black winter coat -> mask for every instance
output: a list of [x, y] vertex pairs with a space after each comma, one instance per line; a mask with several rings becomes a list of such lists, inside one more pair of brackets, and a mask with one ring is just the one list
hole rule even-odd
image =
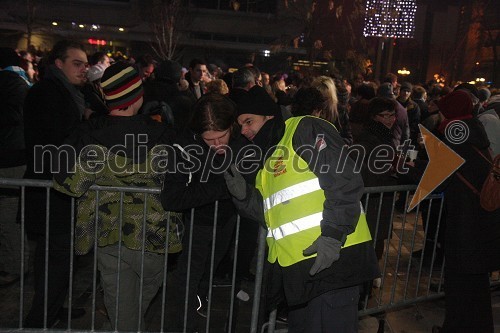
[[[482, 209], [480, 205], [479, 197], [457, 177], [456, 173], [448, 177], [434, 192], [444, 192], [444, 201], [446, 212], [445, 220], [446, 226], [444, 247], [447, 269], [465, 274], [489, 272], [500, 268], [500, 208], [493, 212], [488, 212]], [[466, 180], [473, 184], [476, 189], [480, 190], [489, 172], [490, 166], [473, 147], [478, 149], [487, 157], [489, 144], [484, 128], [478, 118], [461, 120], [466, 124], [470, 134], [463, 143], [453, 144], [443, 135], [436, 132], [437, 137], [466, 161], [458, 170]], [[411, 175], [417, 181], [426, 167], [426, 161], [420, 161], [414, 169], [410, 167]]]
[[158, 79], [156, 80], [148, 81], [144, 83], [144, 101], [143, 106], [152, 101], [163, 101], [167, 103], [171, 109], [174, 117], [174, 127], [180, 131], [184, 129], [190, 119], [192, 107], [196, 101], [196, 98], [190, 90], [180, 92], [176, 83], [164, 81]]
[[0, 168], [9, 168], [26, 164], [25, 153], [24, 133], [23, 124], [23, 108], [24, 100], [29, 89], [29, 87], [24, 79], [14, 72], [4, 70], [0, 72], [0, 99], [2, 106], [0, 113]]
[[[81, 116], [78, 108], [70, 93], [57, 78], [46, 78], [33, 86], [28, 93], [24, 106], [24, 117], [25, 123], [24, 132], [26, 147], [27, 168], [24, 179], [35, 179], [52, 180], [50, 153], [42, 154], [40, 149], [35, 150], [36, 145], [44, 146], [48, 145], [61, 146], [70, 135], [75, 132], [81, 122]], [[28, 232], [45, 234], [46, 208], [46, 193], [45, 189], [28, 188], [26, 192], [26, 202], [25, 219]], [[50, 233], [54, 234], [69, 233], [71, 214], [71, 197], [51, 189], [50, 194]], [[56, 168], [65, 161], [61, 160], [51, 164]]]
[[[358, 136], [354, 137], [354, 144], [362, 146], [365, 150], [366, 154], [362, 164], [361, 173], [365, 187], [393, 186], [398, 185], [398, 181], [396, 177], [393, 173], [392, 169], [382, 173], [374, 170], [373, 166], [369, 166], [370, 158], [370, 154], [379, 146], [388, 144], [376, 132], [371, 130], [369, 126], [363, 126], [364, 129]], [[383, 193], [381, 211], [377, 229], [377, 221], [380, 199], [380, 194], [370, 194], [367, 205], [367, 195], [365, 194], [362, 199], [366, 214], [367, 221], [373, 238], [375, 239], [375, 231], [377, 230], [376, 239], [379, 240], [387, 239], [390, 226], [392, 222], [392, 205], [394, 196], [394, 192]], [[389, 160], [395, 156], [388, 156], [387, 159]]]
[[[454, 174], [441, 186], [445, 194], [445, 203], [447, 211], [445, 241], [445, 257], [448, 268], [464, 273], [477, 273], [493, 271], [500, 268], [500, 208], [493, 212], [488, 212], [480, 208], [479, 197], [475, 194]], [[489, 171], [490, 166], [478, 153], [473, 146], [479, 149], [487, 157], [489, 143], [484, 128], [478, 119], [463, 120], [467, 124], [469, 131], [469, 137], [463, 144], [454, 144], [442, 137], [443, 141], [466, 161], [458, 170], [463, 176], [478, 189], [480, 190]]]
[[161, 200], [164, 210], [170, 211], [184, 212], [188, 218], [191, 214], [191, 208], [195, 208], [194, 223], [200, 225], [214, 225], [215, 201], [219, 201], [218, 206], [218, 224], [223, 225], [233, 216], [237, 214], [223, 176], [223, 171], [227, 169], [236, 156], [244, 141], [239, 135], [228, 143], [232, 151], [232, 156], [227, 152], [227, 159], [222, 155], [215, 154], [198, 136], [194, 136], [192, 132], [186, 129], [173, 146], [173, 153], [168, 160], [169, 166], [165, 178], [161, 196]]

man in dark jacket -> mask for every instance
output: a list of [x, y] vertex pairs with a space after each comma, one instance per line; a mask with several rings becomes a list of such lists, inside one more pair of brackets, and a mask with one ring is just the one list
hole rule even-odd
[[418, 125], [420, 122], [420, 109], [417, 103], [412, 100], [411, 95], [413, 88], [410, 82], [402, 82], [400, 90], [399, 95], [396, 100], [405, 108], [407, 112], [408, 122], [410, 132], [410, 136], [411, 142], [415, 147], [418, 147], [418, 134], [420, 133]]
[[[144, 315], [163, 280], [163, 270], [168, 215], [161, 207], [158, 194], [147, 195], [147, 209], [143, 193], [126, 193], [126, 199], [120, 198], [120, 192], [108, 192], [100, 199], [94, 191], [89, 191], [90, 185], [114, 186], [158, 187], [162, 185], [164, 174], [161, 170], [161, 154], [167, 152], [162, 145], [172, 141], [173, 131], [145, 115], [137, 115], [143, 101], [142, 81], [134, 68], [120, 61], [106, 69], [102, 78], [102, 86], [110, 114], [94, 118], [81, 125], [75, 147], [79, 157], [78, 163], [69, 163], [69, 170], [75, 165], [75, 172], [65, 170], [54, 176], [54, 189], [79, 198], [76, 229], [75, 250], [76, 254], [85, 254], [92, 250], [96, 241], [98, 245], [97, 262], [100, 273], [100, 281], [104, 291], [104, 301], [113, 329], [120, 331], [137, 331], [141, 329], [140, 322], [144, 325]], [[169, 242], [168, 252], [180, 252], [180, 243]], [[97, 219], [99, 228], [97, 241], [93, 230]], [[119, 202], [123, 205], [123, 218], [116, 208]], [[180, 219], [179, 215], [171, 214], [171, 220]], [[96, 158], [95, 152], [102, 163], [92, 163]], [[98, 211], [94, 211], [97, 199], [99, 204]], [[144, 214], [145, 220], [135, 218]], [[117, 290], [119, 290], [119, 301], [117, 305]], [[142, 312], [140, 316], [139, 309], [142, 301]], [[120, 276], [119, 287], [116, 277]], [[117, 267], [117, 257], [120, 261]]]
[[[0, 120], [0, 178], [13, 178], [18, 179], [23, 177], [26, 167], [23, 125], [23, 102], [30, 86], [25, 78], [26, 74], [19, 66], [20, 58], [12, 48], [0, 48], [0, 100], [2, 106]], [[0, 188], [0, 287], [19, 281], [21, 268], [21, 234], [20, 225], [16, 223], [19, 201], [19, 189], [12, 189]], [[25, 257], [30, 252], [25, 249]]]
[[[87, 57], [82, 45], [71, 41], [61, 41], [56, 44], [49, 55], [45, 77], [31, 88], [25, 100], [24, 111], [25, 127], [24, 131], [26, 147], [27, 169], [24, 179], [52, 179], [53, 171], [66, 161], [57, 159], [60, 151], [55, 147], [60, 147], [68, 136], [75, 131], [81, 121], [85, 106], [83, 94], [78, 90], [86, 81], [87, 65]], [[26, 190], [26, 203], [25, 218], [27, 231], [36, 237], [37, 246], [35, 252], [35, 291], [31, 309], [26, 319], [25, 326], [34, 328], [51, 327], [56, 320], [66, 297], [70, 273], [70, 252], [71, 202], [70, 197], [55, 191], [50, 191], [50, 202], [48, 222], [49, 233], [46, 235], [46, 192], [44, 188], [32, 188]], [[45, 278], [48, 278], [47, 319], [44, 319]], [[45, 268], [46, 237], [49, 237], [48, 250], [49, 259], [47, 272]], [[57, 149], [50, 150], [49, 145]], [[51, 156], [56, 158], [51, 160]]]
[[196, 101], [196, 99], [190, 90], [180, 91], [180, 83], [182, 71], [181, 65], [175, 61], [165, 60], [160, 62], [155, 71], [155, 79], [144, 82], [144, 103], [141, 112], [146, 113], [151, 112], [151, 109], [161, 101], [167, 104], [172, 113], [173, 119], [173, 126], [181, 132], [186, 126], [190, 116], [191, 108]]
[[189, 88], [198, 100], [201, 96], [205, 94], [205, 80], [208, 70], [205, 62], [199, 59], [193, 59], [190, 63], [189, 68], [189, 72], [185, 75], [185, 79], [189, 82]]
[[[393, 136], [394, 146], [397, 147], [404, 144], [406, 140], [410, 139], [410, 130], [407, 111], [403, 106], [398, 103], [396, 105], [396, 125], [393, 129]], [[384, 83], [380, 85], [377, 91], [377, 96], [382, 97], [389, 98], [395, 101], [396, 99], [393, 86], [389, 83]]]
[[344, 143], [339, 134], [329, 122], [313, 117], [293, 117], [283, 123], [278, 108], [261, 86], [249, 90], [249, 99], [238, 104], [238, 122], [242, 127], [242, 134], [259, 148], [266, 157], [260, 160], [256, 183], [256, 187], [248, 186], [235, 166], [231, 166], [231, 173], [225, 173], [225, 179], [234, 202], [242, 215], [263, 221], [267, 227], [267, 238], [273, 281], [280, 282], [289, 309], [288, 322], [290, 332], [323, 332], [326, 326], [333, 332], [357, 332], [359, 290], [358, 285], [379, 275], [370, 233], [359, 201], [363, 193], [363, 182], [359, 174], [354, 173], [354, 161], [346, 157], [342, 173], [336, 170]]

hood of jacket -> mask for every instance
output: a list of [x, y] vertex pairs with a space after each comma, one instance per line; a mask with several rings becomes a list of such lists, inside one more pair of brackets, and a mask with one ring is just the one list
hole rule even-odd
[[81, 150], [84, 146], [93, 144], [102, 146], [106, 148], [111, 152], [117, 155], [133, 159], [134, 163], [143, 163], [146, 159], [149, 152], [155, 145], [162, 144], [172, 144], [176, 132], [146, 115], [139, 114], [134, 116], [115, 116], [105, 115], [96, 117], [83, 124], [77, 137], [81, 137], [78, 142], [68, 142], [78, 148], [77, 151]]

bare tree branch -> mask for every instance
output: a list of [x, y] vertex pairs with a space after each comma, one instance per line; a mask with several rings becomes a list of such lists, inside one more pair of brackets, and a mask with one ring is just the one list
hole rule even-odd
[[156, 55], [163, 60], [171, 60], [175, 58], [180, 29], [183, 17], [182, 5], [181, 0], [153, 0], [147, 1], [146, 6], [149, 10], [146, 13], [153, 35], [151, 46]]

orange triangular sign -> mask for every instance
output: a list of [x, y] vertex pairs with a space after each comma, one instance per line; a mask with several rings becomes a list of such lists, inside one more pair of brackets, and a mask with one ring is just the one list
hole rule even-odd
[[414, 208], [431, 193], [445, 180], [457, 170], [465, 161], [462, 157], [455, 152], [423, 126], [419, 125], [420, 131], [422, 135], [425, 147], [429, 158], [429, 162], [426, 168], [414, 195], [407, 210], [409, 212]]

